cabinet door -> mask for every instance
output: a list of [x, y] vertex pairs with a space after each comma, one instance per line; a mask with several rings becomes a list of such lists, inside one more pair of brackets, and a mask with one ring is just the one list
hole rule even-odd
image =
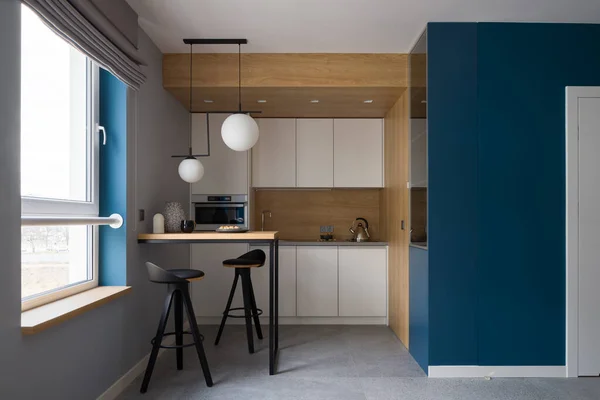
[[[204, 176], [200, 181], [191, 185], [192, 194], [248, 194], [248, 161], [249, 151], [241, 152], [235, 151], [226, 146], [221, 137], [221, 125], [230, 114], [210, 114], [209, 118], [210, 130], [210, 157], [204, 157], [198, 158], [204, 167]], [[207, 154], [207, 141], [206, 114], [196, 114], [192, 115], [193, 121], [192, 146], [194, 154]], [[185, 148], [180, 152], [185, 154]]]
[[[279, 317], [289, 317], [296, 316], [296, 246], [279, 246]], [[270, 258], [268, 246], [251, 246], [250, 249], [261, 249], [266, 253], [267, 257], [264, 267], [251, 269], [252, 279], [257, 305], [257, 307], [263, 310], [263, 316], [269, 316], [269, 282], [270, 278], [269, 271], [269, 262]]]
[[340, 316], [355, 317], [385, 317], [387, 313], [387, 249], [377, 247], [339, 247], [339, 310]]
[[[226, 305], [234, 277], [234, 268], [223, 267], [222, 262], [226, 259], [235, 258], [243, 254], [248, 251], [248, 244], [191, 244], [191, 265], [193, 269], [199, 269], [205, 272], [205, 279], [198, 281], [191, 282], [191, 296], [194, 309], [196, 315], [202, 317], [221, 317]], [[232, 307], [241, 307], [243, 304], [240, 281], [238, 284]]]
[[297, 119], [296, 128], [297, 184], [298, 187], [333, 187], [333, 119]]
[[274, 119], [257, 119], [259, 130], [259, 140], [252, 150], [252, 187], [296, 187], [296, 151], [295, 142], [296, 136], [295, 119]]
[[383, 187], [383, 119], [334, 119], [334, 187]]
[[301, 246], [297, 246], [297, 315], [303, 317], [329, 317], [338, 315], [338, 272], [337, 247]]
[[426, 119], [416, 119], [414, 118], [410, 120], [411, 132], [411, 152], [410, 156], [411, 164], [410, 177], [411, 187], [427, 187], [427, 132]]

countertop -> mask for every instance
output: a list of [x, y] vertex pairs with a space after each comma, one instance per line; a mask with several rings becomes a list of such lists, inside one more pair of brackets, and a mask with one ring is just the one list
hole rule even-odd
[[231, 233], [213, 232], [174, 233], [154, 234], [138, 234], [138, 242], [156, 241], [177, 243], [178, 242], [182, 242], [221, 241], [272, 241], [278, 238], [278, 231], [250, 231], [248, 232]]
[[426, 250], [428, 250], [428, 243], [426, 242], [411, 242], [409, 246], [412, 247], [421, 249]]
[[389, 242], [378, 242], [374, 241], [364, 242], [338, 241], [323, 241], [325, 242], [317, 241], [303, 241], [285, 240], [281, 239], [279, 242], [280, 246], [387, 246]]

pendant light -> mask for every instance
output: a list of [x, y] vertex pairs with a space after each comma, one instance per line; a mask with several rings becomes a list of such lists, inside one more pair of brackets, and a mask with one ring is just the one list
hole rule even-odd
[[231, 115], [222, 123], [221, 133], [224, 143], [230, 148], [235, 151], [246, 151], [252, 148], [258, 140], [259, 136], [259, 129], [255, 120], [248, 114], [242, 112], [241, 89], [241, 43], [238, 43], [238, 109], [237, 113]]
[[[193, 118], [192, 101], [193, 83], [192, 79], [193, 53], [193, 43], [190, 43], [190, 76], [189, 99], [189, 141], [188, 154], [185, 156], [176, 155], [171, 157], [178, 158], [184, 158], [179, 165], [178, 172], [181, 179], [188, 183], [195, 183], [201, 180], [204, 174], [204, 167], [200, 161], [196, 157], [210, 156], [210, 143], [207, 129], [208, 155], [192, 155], [192, 144]], [[208, 124], [208, 113], [207, 115], [207, 126]]]

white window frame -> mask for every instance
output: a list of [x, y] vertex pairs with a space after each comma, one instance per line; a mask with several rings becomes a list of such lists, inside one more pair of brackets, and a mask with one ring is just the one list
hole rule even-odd
[[[87, 107], [89, 111], [87, 119], [88, 146], [87, 150], [90, 155], [87, 160], [88, 176], [92, 181], [88, 188], [88, 201], [75, 201], [29, 197], [23, 196], [21, 200], [21, 214], [29, 216], [99, 216], [99, 149], [100, 145], [99, 134], [99, 68], [97, 64], [88, 58]], [[88, 232], [92, 234], [88, 246], [88, 266], [92, 275], [92, 279], [87, 281], [66, 286], [23, 299], [21, 309], [25, 311], [69, 296], [98, 287], [98, 241], [99, 231], [97, 226], [88, 225]]]

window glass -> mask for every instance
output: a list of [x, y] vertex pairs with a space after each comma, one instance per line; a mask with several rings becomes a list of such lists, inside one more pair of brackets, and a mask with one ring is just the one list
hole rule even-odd
[[89, 267], [92, 254], [89, 250], [90, 234], [91, 229], [87, 226], [27, 226], [22, 228], [21, 239], [21, 250], [22, 298], [27, 298], [79, 283], [85, 282], [92, 279], [93, 273]]
[[82, 201], [89, 201], [88, 153], [88, 58], [55, 34], [27, 7], [22, 7], [21, 74], [21, 196]]

